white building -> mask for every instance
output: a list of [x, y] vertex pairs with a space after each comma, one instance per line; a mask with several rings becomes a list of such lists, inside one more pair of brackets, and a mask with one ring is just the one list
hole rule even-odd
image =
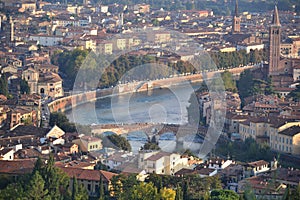
[[119, 165], [124, 165], [126, 163], [130, 163], [136, 157], [131, 153], [133, 152], [127, 153], [129, 152], [120, 151], [119, 152], [115, 152], [115, 153], [102, 160], [103, 164], [104, 164], [110, 169], [116, 169], [114, 168], [121, 166]]
[[208, 166], [207, 167], [211, 169], [220, 170], [224, 169], [229, 166], [229, 165], [233, 163], [233, 161], [231, 160], [226, 160], [218, 158], [214, 158], [216, 159], [211, 159], [207, 161], [208, 163], [207, 162]]
[[14, 150], [11, 148], [2, 148], [0, 151], [0, 160], [13, 160], [14, 158]]
[[38, 45], [39, 44], [43, 46], [54, 46], [58, 45], [63, 41], [63, 37], [59, 36], [45, 35], [30, 35], [29, 38], [29, 40], [34, 41], [38, 41]]
[[188, 167], [188, 158], [182, 158], [181, 155], [175, 153], [171, 153], [154, 151], [149, 151], [143, 152], [142, 150], [140, 153], [139, 151], [138, 161], [139, 165], [138, 167], [145, 170], [148, 173], [152, 173], [170, 175], [174, 175], [176, 172], [185, 167]]
[[259, 161], [252, 162], [247, 164], [246, 167], [245, 173], [245, 177], [256, 176], [261, 173], [266, 172], [270, 170], [269, 165], [269, 163], [263, 160], [259, 160]]
[[237, 51], [242, 50], [246, 50], [247, 53], [250, 53], [251, 50], [262, 50], [264, 48], [264, 44], [240, 44], [238, 45], [237, 46]]

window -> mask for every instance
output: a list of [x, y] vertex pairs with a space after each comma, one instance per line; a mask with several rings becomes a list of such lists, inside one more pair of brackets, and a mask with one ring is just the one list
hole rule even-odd
[[286, 144], [288, 144], [288, 138], [286, 138]]
[[292, 144], [292, 139], [290, 139], [290, 144]]
[[88, 184], [88, 191], [92, 190], [91, 189], [91, 184]]

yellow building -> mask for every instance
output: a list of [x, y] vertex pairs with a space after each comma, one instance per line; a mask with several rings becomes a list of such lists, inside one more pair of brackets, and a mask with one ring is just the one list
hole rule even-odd
[[112, 54], [113, 48], [113, 44], [112, 42], [102, 41], [97, 44], [97, 49], [100, 54], [106, 54], [104, 55], [108, 54]]
[[92, 51], [96, 51], [96, 42], [94, 40], [88, 39], [84, 39], [86, 40], [82, 40], [78, 41], [79, 45], [80, 45], [84, 48], [82, 49], [91, 49]]
[[241, 136], [241, 137], [244, 141], [245, 139], [251, 137], [256, 140], [260, 137], [263, 137], [268, 138], [268, 129], [270, 125], [267, 120], [266, 118], [251, 118], [249, 119], [245, 120], [247, 121], [240, 122], [239, 127], [239, 132]]
[[148, 42], [161, 43], [165, 43], [170, 41], [171, 40], [171, 36], [170, 32], [162, 31], [149, 31], [147, 34], [147, 40]]
[[127, 41], [126, 43], [126, 38], [118, 38], [114, 40], [113, 41], [113, 49], [116, 50], [125, 50], [127, 46], [126, 47]]
[[278, 118], [253, 118], [239, 123], [239, 132], [243, 140], [250, 137], [254, 139], [260, 143], [265, 143], [269, 144], [270, 148], [276, 151], [287, 153], [296, 154], [300, 154], [300, 122], [288, 119]]
[[89, 152], [98, 150], [102, 149], [102, 141], [101, 139], [89, 136], [84, 136], [80, 138], [73, 141], [71, 141], [79, 146], [81, 151], [85, 152]]
[[298, 125], [291, 126], [285, 129], [277, 131], [274, 131], [270, 136], [270, 145], [271, 149], [282, 152], [291, 154], [298, 155], [300, 154], [300, 124], [298, 121], [297, 123]]

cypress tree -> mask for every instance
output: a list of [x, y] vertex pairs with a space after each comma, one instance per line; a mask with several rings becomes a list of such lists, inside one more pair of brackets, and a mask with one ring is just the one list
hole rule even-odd
[[103, 179], [100, 173], [99, 189], [99, 200], [104, 200], [105, 198], [104, 190]]
[[183, 200], [183, 193], [181, 188], [177, 183], [176, 192], [175, 200]]

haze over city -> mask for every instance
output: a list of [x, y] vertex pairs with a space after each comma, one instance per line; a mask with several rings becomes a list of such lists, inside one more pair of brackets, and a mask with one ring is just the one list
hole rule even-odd
[[0, 200], [16, 199], [129, 200], [194, 200], [198, 199], [213, 200], [300, 199], [300, 0], [265, 1], [261, 0], [151, 0], [147, 1], [133, 0], [0, 0]]

